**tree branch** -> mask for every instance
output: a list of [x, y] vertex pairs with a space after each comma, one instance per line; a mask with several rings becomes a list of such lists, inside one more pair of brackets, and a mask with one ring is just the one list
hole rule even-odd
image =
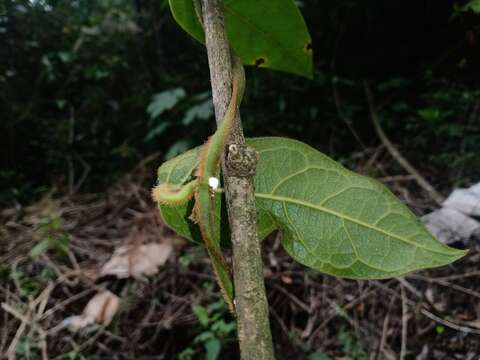
[[[231, 166], [227, 167], [224, 156], [222, 162], [228, 213], [229, 217], [233, 250], [233, 264], [236, 312], [238, 324], [238, 335], [240, 344], [241, 358], [247, 360], [255, 359], [269, 360], [274, 359], [269, 319], [268, 305], [265, 290], [260, 245], [256, 231], [256, 213], [252, 172], [254, 174], [255, 161], [250, 161], [250, 169], [245, 171], [246, 176], [232, 175]], [[202, 0], [202, 10], [212, 89], [213, 102], [217, 124], [222, 120], [231, 96], [231, 83], [232, 79], [230, 49], [224, 28], [223, 1], [219, 0]], [[230, 137], [230, 149], [236, 152], [233, 157], [237, 159], [243, 156], [237, 152], [246, 150], [245, 159], [251, 159], [246, 149], [240, 118], [238, 114]], [[238, 167], [238, 163], [232, 166]]]

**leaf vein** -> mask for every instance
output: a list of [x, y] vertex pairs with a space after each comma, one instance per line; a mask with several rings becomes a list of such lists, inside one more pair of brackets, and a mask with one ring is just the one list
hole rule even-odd
[[386, 236], [397, 239], [410, 245], [416, 247], [422, 248], [425, 250], [443, 255], [451, 255], [450, 253], [428, 248], [419, 244], [416, 244], [411, 241], [393, 234], [364, 222], [346, 215], [337, 212], [319, 205], [308, 203], [304, 201], [286, 197], [277, 195], [273, 195], [268, 193], [256, 193], [255, 196], [261, 198], [280, 201], [285, 204], [286, 202], [299, 205], [310, 208], [318, 210], [338, 217], [356, 224], [381, 233]]

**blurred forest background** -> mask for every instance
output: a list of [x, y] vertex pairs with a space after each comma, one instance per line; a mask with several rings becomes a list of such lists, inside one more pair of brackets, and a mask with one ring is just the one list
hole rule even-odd
[[[127, 0], [75, 1], [19, 1], [3, 0], [0, 10], [1, 161], [0, 172], [0, 203], [5, 206], [29, 203], [54, 186], [62, 191], [101, 192], [147, 156], [158, 151], [168, 158], [203, 142], [214, 129], [207, 62], [203, 46], [189, 38], [173, 21], [166, 1]], [[480, 58], [478, 15], [453, 1], [418, 1], [407, 3], [387, 3], [380, 1], [309, 1], [298, 1], [313, 38], [315, 77], [313, 81], [263, 69], [248, 68], [248, 89], [242, 110], [247, 136], [281, 135], [300, 139], [355, 168], [355, 153], [380, 145], [372, 126], [366, 101], [363, 81], [369, 81], [374, 92], [384, 128], [406, 157], [442, 188], [473, 181], [480, 175], [480, 127], [477, 111], [479, 94], [478, 63]], [[358, 136], [352, 136], [347, 120]]]
[[[154, 183], [155, 168], [163, 161], [204, 142], [215, 129], [205, 48], [182, 31], [172, 18], [166, 0], [2, 0], [0, 8], [0, 207], [5, 209], [1, 221], [15, 221], [29, 227], [35, 235], [54, 232], [57, 238], [68, 238], [79, 262], [95, 262], [93, 246], [82, 253], [80, 239], [128, 238], [132, 223], [115, 224], [110, 215], [113, 203], [131, 204], [137, 193], [143, 199], [135, 209], [153, 214], [154, 206], [148, 199], [148, 190]], [[384, 130], [403, 155], [445, 196], [456, 186], [465, 186], [480, 181], [480, 9], [479, 2], [424, 0], [396, 2], [377, 0], [296, 0], [313, 38], [314, 80], [254, 67], [247, 67], [247, 91], [241, 109], [246, 136], [285, 136], [302, 140], [356, 171], [392, 182], [397, 175], [407, 175], [393, 189], [420, 215], [436, 206], [385, 150], [374, 129], [371, 113], [373, 107]], [[132, 334], [139, 347], [132, 345], [126, 329], [136, 326], [135, 312], [124, 314], [115, 330], [98, 335], [105, 347], [88, 343], [77, 351], [73, 343], [56, 339], [48, 344], [48, 351], [60, 358], [90, 358], [86, 354], [124, 358], [162, 353], [167, 359], [183, 350], [185, 360], [199, 355], [210, 336], [226, 339], [234, 332], [226, 310], [210, 290], [209, 306], [190, 311], [191, 297], [185, 304], [178, 299], [192, 291], [187, 285], [193, 272], [208, 272], [203, 262], [189, 272], [176, 268], [167, 269], [155, 285], [127, 285], [131, 292], [143, 294], [145, 303], [130, 304], [130, 309], [147, 309], [155, 298], [156, 308], [178, 302], [171, 312], [170, 323], [159, 329], [149, 317], [143, 332]], [[400, 303], [377, 304], [381, 299], [364, 297], [373, 311], [360, 320], [345, 314], [329, 329], [324, 326], [307, 341], [295, 331], [308, 325], [309, 308], [300, 300], [314, 291], [295, 266], [279, 254], [272, 238], [267, 253], [278, 257], [276, 274], [268, 287], [274, 313], [273, 327], [289, 358], [329, 359], [326, 354], [364, 360], [371, 353], [382, 359], [400, 350], [402, 315]], [[19, 303], [42, 292], [42, 285], [59, 275], [39, 275], [46, 265], [44, 256], [32, 264], [19, 254], [16, 270], [2, 264], [5, 284], [1, 301], [8, 295]], [[396, 282], [369, 285], [365, 282], [345, 282], [314, 275], [334, 293], [359, 295], [373, 291], [400, 292]], [[62, 198], [61, 206], [72, 206], [77, 196], [83, 207], [74, 226], [68, 209], [53, 219], [33, 206], [43, 199]], [[75, 227], [88, 215], [92, 193], [104, 227], [102, 234], [82, 232]], [[17, 228], [11, 233], [8, 248], [24, 246], [26, 255], [35, 241]], [[34, 358], [42, 351], [38, 342], [21, 336], [17, 354]], [[380, 343], [385, 315], [391, 311], [396, 336], [390, 344]], [[445, 325], [425, 326], [423, 335], [451, 349], [453, 344], [436, 337], [444, 335]], [[4, 317], [6, 334], [0, 344], [6, 349], [15, 333], [18, 319]], [[87, 284], [51, 293], [52, 299], [66, 299]], [[30, 223], [13, 210], [29, 206], [38, 221]], [[235, 344], [221, 340], [224, 358], [234, 358]], [[177, 253], [188, 265], [195, 256], [183, 245]], [[321, 335], [333, 339], [317, 352], [316, 341]], [[355, 326], [368, 319], [377, 330], [360, 330]], [[161, 285], [176, 294], [174, 299], [159, 295]], [[472, 350], [462, 337], [461, 356], [467, 356]], [[73, 308], [63, 308], [67, 312], [80, 311], [84, 303], [72, 303]], [[12, 253], [1, 251], [3, 263], [13, 261]], [[424, 351], [422, 343], [414, 343], [413, 355]], [[285, 298], [284, 286], [295, 286], [287, 291], [298, 296]], [[471, 304], [472, 298], [458, 297], [460, 304]], [[373, 93], [373, 103], [367, 102], [366, 87]], [[112, 245], [97, 245], [111, 254]], [[104, 235], [114, 227], [119, 234]], [[326, 312], [317, 322], [329, 319]], [[297, 316], [285, 323], [288, 314]], [[61, 258], [57, 267], [67, 266]], [[139, 163], [144, 168], [138, 176]]]

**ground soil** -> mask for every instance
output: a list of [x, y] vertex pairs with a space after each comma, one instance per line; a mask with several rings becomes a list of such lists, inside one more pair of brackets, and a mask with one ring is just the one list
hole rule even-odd
[[[192, 309], [193, 304], [207, 305], [220, 299], [210, 267], [202, 249], [178, 237], [163, 224], [149, 195], [149, 184], [153, 181], [141, 169], [121, 181], [105, 194], [59, 196], [52, 193], [36, 204], [1, 211], [0, 246], [0, 300], [4, 311], [0, 313], [0, 354], [16, 347], [20, 348], [18, 358], [71, 359], [175, 359], [180, 351], [190, 346], [198, 353], [193, 358], [203, 358], [202, 349], [191, 342], [201, 329]], [[480, 291], [479, 248], [472, 242], [470, 252], [463, 260], [439, 269], [414, 273], [401, 278], [382, 281], [357, 281], [337, 279], [306, 270], [292, 261], [280, 247], [281, 234], [272, 234], [265, 242], [263, 248], [266, 281], [276, 350], [279, 359], [314, 359], [313, 353], [326, 354], [333, 359], [398, 359], [403, 350], [406, 359], [480, 359]], [[157, 275], [140, 280], [99, 277], [98, 271], [118, 246], [166, 241], [174, 243], [174, 253]], [[121, 297], [121, 306], [111, 325], [72, 333], [60, 325], [66, 317], [81, 313], [85, 305], [95, 292], [106, 287]], [[383, 179], [418, 213], [424, 212], [431, 204], [407, 179]], [[28, 252], [46, 236], [66, 236], [69, 240], [68, 254], [61, 255], [49, 250], [32, 260]], [[224, 344], [221, 358], [238, 359], [236, 344], [232, 341]], [[61, 219], [59, 228], [42, 231], [40, 226], [50, 219]], [[21, 354], [26, 348], [30, 348], [31, 356]], [[233, 321], [226, 312], [225, 320]]]

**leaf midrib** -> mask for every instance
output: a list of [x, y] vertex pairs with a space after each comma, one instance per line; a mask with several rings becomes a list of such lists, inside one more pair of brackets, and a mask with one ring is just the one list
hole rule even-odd
[[449, 256], [453, 255], [453, 253], [444, 252], [426, 247], [415, 243], [411, 241], [394, 234], [388, 232], [380, 228], [373, 226], [372, 225], [338, 212], [334, 210], [329, 209], [322, 206], [300, 200], [293, 198], [277, 195], [266, 193], [255, 193], [255, 197], [271, 200], [281, 201], [290, 203], [310, 208], [327, 213], [356, 224], [372, 230], [383, 234], [386, 236], [399, 240], [408, 244], [415, 247], [421, 248], [428, 251], [439, 254]]

